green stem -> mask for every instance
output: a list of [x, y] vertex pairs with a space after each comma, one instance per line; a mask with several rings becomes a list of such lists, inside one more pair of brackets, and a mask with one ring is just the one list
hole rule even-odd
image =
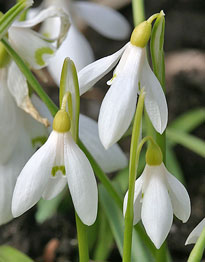
[[30, 70], [24, 62], [20, 57], [10, 45], [6, 39], [5, 38], [1, 40], [5, 47], [7, 51], [12, 58], [20, 69], [26, 78], [28, 82], [36, 92], [46, 105], [53, 116], [57, 113], [58, 109], [58, 108], [53, 102], [50, 98], [45, 92], [37, 80], [31, 72]]
[[135, 183], [138, 164], [139, 158], [138, 144], [140, 136], [140, 129], [143, 110], [145, 94], [143, 88], [140, 93], [140, 94], [135, 115], [133, 128], [131, 142], [130, 156], [129, 171], [129, 182], [128, 197], [127, 208], [125, 216], [125, 226], [124, 235], [123, 256], [123, 262], [130, 262], [131, 260], [131, 251], [132, 241], [133, 219], [133, 205], [134, 197]]
[[144, 0], [132, 0], [132, 7], [133, 13], [134, 25], [137, 26], [137, 25], [145, 20], [144, 2]]
[[6, 34], [8, 29], [11, 25], [16, 19], [19, 15], [21, 13], [27, 8], [30, 6], [31, 6], [32, 2], [30, 1], [19, 1], [19, 3], [18, 3], [8, 10], [0, 19], [0, 39]]
[[198, 239], [193, 249], [192, 250], [188, 259], [188, 262], [200, 262], [202, 258], [205, 246], [205, 227], [204, 227], [199, 238]]
[[88, 262], [89, 260], [88, 242], [87, 239], [87, 228], [82, 222], [78, 216], [76, 212], [75, 215], [76, 220], [77, 234], [78, 241], [79, 257], [79, 261], [82, 262]]

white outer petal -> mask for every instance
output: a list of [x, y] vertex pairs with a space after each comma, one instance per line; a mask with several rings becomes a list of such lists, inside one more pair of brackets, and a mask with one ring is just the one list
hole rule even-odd
[[66, 177], [58, 176], [60, 177], [52, 178], [50, 177], [45, 189], [42, 195], [43, 198], [47, 200], [50, 200], [54, 198], [63, 190], [67, 183], [67, 181]]
[[103, 100], [100, 110], [98, 122], [99, 132], [99, 136], [102, 143], [106, 149], [118, 141], [127, 130], [133, 118], [136, 106], [138, 87], [138, 79], [139, 73], [141, 69], [141, 61], [144, 56], [144, 49], [136, 47], [130, 44], [126, 47], [129, 48], [129, 52], [127, 54], [127, 58], [121, 71], [114, 81]]
[[126, 19], [118, 12], [111, 8], [96, 3], [77, 1], [78, 2], [73, 2], [73, 7], [74, 7], [76, 11], [76, 15], [85, 20], [91, 27], [104, 36], [113, 39], [120, 40], [124, 39], [128, 37], [130, 33], [130, 26]]
[[[142, 189], [143, 179], [143, 175], [141, 175], [135, 182], [134, 202], [133, 205], [134, 210], [133, 225], [136, 225], [139, 221], [141, 218], [141, 209], [142, 205], [141, 201], [142, 197]], [[128, 191], [127, 191], [124, 199], [123, 206], [123, 211], [124, 217], [126, 212], [127, 207], [128, 195]]]
[[46, 143], [31, 157], [22, 170], [18, 178], [14, 191], [12, 202], [12, 212], [14, 217], [20, 216], [22, 214], [36, 204], [40, 199], [48, 181], [50, 176], [56, 153], [57, 132], [52, 132]]
[[167, 179], [168, 184], [168, 188], [169, 194], [171, 201], [174, 213], [177, 218], [183, 221], [183, 223], [187, 222], [188, 218], [189, 219], [191, 211], [191, 208], [190, 199], [186, 189], [185, 188], [182, 183], [177, 180], [176, 177], [175, 177], [167, 171], [165, 167], [164, 167]]
[[166, 238], [171, 228], [172, 223], [173, 219], [173, 212], [171, 203], [166, 186], [165, 181], [165, 175], [161, 166], [150, 166], [146, 165], [146, 170], [145, 174], [147, 183], [146, 184], [142, 205], [142, 209], [141, 216], [143, 224], [148, 235], [158, 250]]
[[0, 130], [0, 164], [6, 163], [11, 155], [15, 147], [20, 135], [22, 123], [21, 120], [20, 111], [16, 105], [15, 102], [8, 89], [7, 82], [7, 71], [7, 69], [0, 70], [0, 117], [1, 121]]
[[11, 211], [11, 204], [13, 192], [17, 177], [19, 174], [24, 165], [33, 152], [29, 139], [26, 133], [22, 133], [22, 136], [20, 136], [20, 139], [17, 144], [13, 153], [8, 162], [4, 165], [0, 165], [0, 225], [6, 223], [12, 219], [13, 217]]
[[127, 166], [128, 162], [127, 158], [121, 149], [118, 144], [115, 144], [107, 150], [105, 150], [100, 141], [98, 131], [97, 123], [93, 120], [92, 119], [81, 114], [80, 116], [79, 123], [79, 136], [83, 143], [89, 151], [92, 154], [96, 161], [103, 170], [103, 171], [107, 173], [109, 172], [113, 172], [119, 169], [121, 169]]
[[202, 232], [202, 231], [205, 226], [205, 217], [193, 230], [188, 237], [185, 243], [185, 245], [192, 244], [196, 243], [197, 240]]
[[65, 137], [64, 153], [64, 157], [66, 172], [68, 183], [69, 188], [75, 209], [82, 222], [87, 225], [91, 225], [95, 222], [97, 214], [98, 197], [97, 186], [94, 174], [91, 166], [88, 160], [85, 155], [75, 143], [68, 132]]
[[22, 73], [18, 67], [15, 62], [11, 62], [11, 63], [8, 68], [8, 82], [7, 80], [9, 90], [11, 94], [14, 98], [15, 99], [18, 106], [21, 107], [21, 106], [25, 101], [25, 99], [28, 95], [28, 87], [27, 82], [25, 77]]
[[89, 43], [88, 42], [84, 36], [72, 25], [71, 25], [66, 38], [60, 47], [57, 51], [54, 57], [53, 57], [49, 60], [48, 69], [50, 73], [58, 86], [60, 83], [61, 72], [64, 60], [67, 57], [74, 61], [77, 71], [81, 70], [84, 67], [90, 63], [94, 61], [94, 55]]
[[[37, 69], [40, 69], [46, 66], [48, 62], [49, 61], [47, 60], [53, 56], [56, 49], [53, 45], [42, 39], [40, 34], [34, 31], [27, 28], [13, 27], [11, 27], [8, 32], [9, 34], [9, 40], [12, 46], [23, 59], [28, 63], [30, 67]], [[35, 55], [37, 50], [39, 50], [42, 48], [48, 48], [53, 51], [53, 54], [43, 54], [42, 58], [45, 64], [41, 65], [40, 65], [36, 59]]]
[[168, 109], [165, 95], [164, 94], [163, 90], [158, 80], [151, 69], [148, 63], [147, 58], [145, 58], [144, 65], [142, 69], [142, 73], [140, 81], [141, 81], [141, 87], [145, 86], [146, 95], [145, 98], [145, 104], [146, 110], [153, 125], [157, 132], [161, 134], [163, 133], [167, 125], [168, 117]]
[[87, 91], [98, 81], [110, 71], [117, 63], [126, 48], [127, 44], [120, 49], [120, 50], [113, 54], [100, 59], [90, 64], [81, 70], [78, 75], [79, 77], [79, 81], [80, 95], [84, 94]]

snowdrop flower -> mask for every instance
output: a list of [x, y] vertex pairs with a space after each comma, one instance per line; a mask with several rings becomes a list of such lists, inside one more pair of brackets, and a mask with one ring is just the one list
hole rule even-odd
[[[184, 223], [189, 219], [191, 209], [189, 196], [184, 186], [171, 174], [167, 170], [162, 161], [162, 156], [161, 151], [153, 145], [148, 150], [146, 154], [146, 165], [144, 170], [140, 177], [135, 181], [134, 206], [134, 214], [133, 225], [137, 224], [141, 219], [147, 233], [150, 238], [158, 250], [170, 231], [173, 220], [173, 214]], [[127, 192], [124, 199], [123, 211], [125, 216], [127, 206], [128, 192]]]
[[194, 229], [190, 234], [187, 239], [185, 243], [185, 245], [192, 244], [196, 243], [197, 241], [197, 240], [201, 234], [205, 226], [205, 217]]
[[24, 167], [19, 176], [14, 191], [12, 205], [12, 211], [14, 218], [20, 215], [36, 204], [42, 196], [45, 199], [52, 199], [63, 189], [66, 183], [68, 184], [76, 212], [84, 224], [89, 225], [93, 224], [96, 218], [97, 212], [98, 195], [96, 182], [92, 168], [87, 158], [74, 141], [69, 131], [70, 129], [70, 120], [68, 114], [65, 110], [59, 110], [55, 117], [53, 124], [53, 129], [47, 141], [30, 159]]
[[141, 87], [145, 87], [146, 94], [145, 101], [145, 107], [151, 121], [157, 132], [162, 133], [166, 129], [168, 114], [166, 99], [161, 86], [158, 80], [152, 71], [147, 60], [145, 47], [149, 39], [151, 32], [151, 18], [137, 26], [134, 30], [131, 36], [130, 42], [127, 44], [114, 54], [98, 60], [82, 69], [79, 73], [79, 79], [80, 93], [83, 94], [88, 90], [100, 79], [104, 76], [114, 67], [118, 64], [114, 71], [112, 79], [108, 83], [110, 87], [102, 103], [100, 110], [98, 122], [99, 130], [99, 135], [103, 145], [107, 148], [119, 140], [128, 128], [133, 118], [136, 106], [137, 96], [139, 89], [139, 82]]
[[[13, 218], [11, 210], [11, 204], [14, 187], [18, 176], [23, 167], [28, 160], [35, 151], [39, 147], [44, 143], [47, 138], [48, 134], [48, 130], [45, 126], [38, 122], [29, 115], [22, 110], [17, 107], [14, 103], [11, 96], [8, 104], [3, 107], [1, 102], [0, 105], [2, 106], [4, 114], [5, 114], [9, 117], [10, 107], [14, 109], [13, 113], [17, 112], [17, 119], [13, 122], [11, 122], [15, 119], [9, 118], [2, 118], [0, 129], [1, 134], [0, 137], [0, 144], [1, 142], [0, 153], [0, 225], [8, 222]], [[48, 113], [48, 109], [47, 108], [36, 95], [33, 94], [31, 97], [32, 102], [38, 111], [42, 112], [42, 115], [47, 117]], [[11, 135], [15, 135], [15, 146], [10, 146], [10, 144], [14, 142], [13, 137], [11, 140]], [[7, 132], [7, 136], [2, 135], [3, 126]], [[0, 86], [0, 91], [8, 91], [5, 87]], [[3, 142], [3, 137], [5, 140], [5, 145]], [[10, 151], [10, 155], [8, 155], [8, 150]], [[8, 126], [12, 127], [11, 130]], [[7, 119], [7, 122], [3, 121]]]
[[[79, 19], [81, 22], [83, 21], [104, 36], [112, 39], [121, 40], [127, 38], [130, 32], [130, 27], [128, 23], [124, 17], [118, 12], [108, 7], [95, 3], [86, 1], [56, 0], [44, 0], [41, 6], [35, 9], [31, 9], [32, 13], [31, 14], [36, 12], [43, 7], [47, 7], [51, 5], [61, 7], [64, 11], [68, 13], [71, 18], [71, 26], [67, 36], [65, 40], [62, 45], [57, 52], [54, 58], [52, 58], [49, 64], [48, 68], [55, 81], [58, 86], [60, 81], [61, 70], [65, 57], [70, 57], [75, 63], [76, 67], [78, 71], [94, 60], [94, 56], [93, 52], [89, 43], [83, 35], [78, 29]], [[43, 24], [42, 31], [43, 32], [51, 36], [55, 35], [58, 31], [58, 27], [59, 23], [58, 19], [50, 19]]]
[[[8, 39], [11, 45], [22, 58], [30, 68], [35, 69], [40, 69], [46, 66], [49, 60], [55, 53], [64, 39], [66, 35], [67, 31], [69, 27], [69, 23], [68, 16], [61, 10], [57, 8], [51, 7], [41, 11], [41, 12], [33, 18], [26, 21], [18, 22], [14, 22], [8, 31]], [[1, 56], [1, 60], [3, 57], [3, 62], [1, 62], [1, 68], [7, 70], [7, 83], [9, 90], [11, 94], [14, 98], [18, 106], [24, 110], [29, 113], [35, 118], [47, 124], [43, 119], [39, 118], [37, 113], [33, 107], [29, 98], [27, 80], [14, 62], [9, 60], [8, 55], [5, 50], [3, 45], [1, 44], [0, 48]], [[51, 17], [58, 17], [60, 20], [60, 30], [58, 34], [55, 38], [49, 38], [44, 36], [39, 33], [32, 30], [31, 28]]]

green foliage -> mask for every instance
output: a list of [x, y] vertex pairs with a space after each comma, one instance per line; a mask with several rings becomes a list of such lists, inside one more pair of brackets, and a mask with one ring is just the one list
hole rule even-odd
[[0, 262], [34, 262], [33, 260], [21, 252], [14, 248], [9, 246], [3, 245], [4, 246], [0, 246]]

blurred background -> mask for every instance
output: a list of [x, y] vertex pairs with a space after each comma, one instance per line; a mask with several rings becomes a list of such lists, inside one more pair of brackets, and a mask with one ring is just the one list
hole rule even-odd
[[[146, 18], [159, 11], [163, 10], [165, 14], [165, 40], [164, 45], [165, 53], [166, 83], [167, 97], [169, 112], [169, 124], [171, 124], [176, 118], [190, 110], [203, 108], [205, 100], [205, 0], [158, 0], [148, 1], [145, 1], [145, 8]], [[0, 227], [0, 244], [7, 244], [17, 248], [30, 256], [37, 262], [61, 262], [76, 261], [77, 247], [74, 214], [71, 201], [68, 195], [61, 203], [58, 208], [59, 213], [55, 212], [53, 216], [42, 223], [37, 223], [35, 218], [36, 208], [35, 207], [22, 216]], [[192, 211], [190, 219], [186, 224], [182, 224], [179, 220], [175, 220], [168, 238], [168, 244], [174, 262], [185, 262], [192, 247], [193, 246], [184, 246], [185, 240], [194, 227], [201, 221], [205, 213], [205, 169], [203, 157], [182, 146], [176, 144], [173, 148], [173, 152], [180, 169], [184, 177], [184, 182], [191, 197]], [[113, 53], [122, 47], [129, 39], [122, 41], [111, 40], [104, 37], [89, 27], [83, 26], [82, 28], [83, 32], [93, 49], [96, 59], [100, 58]], [[81, 106], [81, 112], [97, 120], [98, 115], [101, 102], [107, 90], [106, 81], [112, 77], [112, 72], [98, 82], [96, 87], [82, 97]], [[131, 1], [127, 0], [96, 0], [95, 2], [107, 5], [117, 10], [126, 17], [133, 28], [133, 18], [132, 14]], [[58, 89], [54, 82], [45, 69], [49, 82], [42, 84], [53, 100], [58, 104]], [[205, 130], [205, 120], [197, 126], [190, 133], [204, 140]], [[105, 261], [120, 261], [120, 257], [118, 251], [113, 241], [110, 251], [109, 258]], [[0, 0], [0, 9], [3, 13], [16, 2], [8, 0], [4, 1]], [[129, 137], [121, 142], [122, 147], [129, 155]], [[41, 1], [35, 1], [37, 7]], [[117, 174], [111, 174], [112, 178]]]

